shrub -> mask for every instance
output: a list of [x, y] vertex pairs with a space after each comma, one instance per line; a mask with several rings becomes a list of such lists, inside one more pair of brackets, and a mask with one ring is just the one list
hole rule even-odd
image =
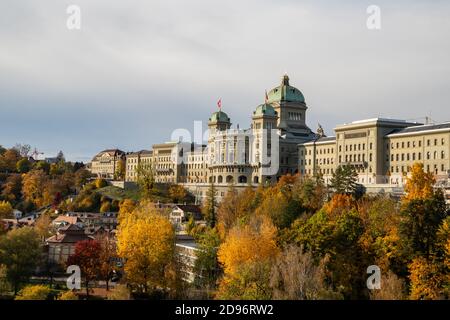
[[78, 296], [72, 291], [65, 291], [58, 296], [58, 300], [78, 300]]
[[95, 182], [95, 187], [98, 189], [103, 188], [107, 186], [107, 181], [103, 179], [96, 179]]
[[51, 292], [51, 290], [48, 286], [42, 285], [28, 285], [21, 290], [15, 298], [15, 300], [46, 300], [48, 299]]

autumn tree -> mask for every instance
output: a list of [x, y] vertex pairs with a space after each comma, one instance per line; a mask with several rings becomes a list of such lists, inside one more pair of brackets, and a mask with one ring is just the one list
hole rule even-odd
[[48, 179], [47, 175], [43, 171], [39, 170], [32, 170], [23, 176], [22, 187], [22, 193], [25, 199], [26, 200], [31, 202], [38, 208], [44, 205], [44, 190], [43, 186], [47, 183]]
[[293, 191], [294, 195], [299, 201], [306, 212], [311, 213], [315, 213], [322, 207], [327, 196], [327, 189], [325, 185], [323, 180], [319, 177], [312, 178], [304, 177], [299, 177], [295, 183]]
[[215, 186], [212, 182], [208, 189], [206, 194], [206, 198], [202, 210], [204, 216], [209, 226], [209, 227], [214, 228], [216, 224], [216, 211], [217, 203], [216, 199], [217, 195], [217, 191]]
[[[224, 276], [220, 283], [218, 296], [223, 298], [234, 299], [242, 298], [261, 299], [266, 299], [270, 295], [268, 283], [270, 274], [270, 261], [275, 258], [279, 251], [276, 242], [276, 234], [277, 230], [268, 217], [262, 216], [253, 216], [247, 224], [239, 224], [232, 228], [224, 242], [219, 246], [218, 258], [224, 269]], [[259, 282], [264, 279], [263, 283]]]
[[76, 171], [74, 175], [74, 184], [76, 188], [80, 189], [88, 182], [90, 177], [91, 177], [91, 173], [87, 170], [83, 168], [81, 168]]
[[130, 214], [121, 219], [118, 230], [117, 242], [118, 254], [125, 262], [124, 268], [128, 283], [140, 292], [146, 294], [150, 293], [157, 288], [165, 288], [166, 272], [173, 260], [175, 235], [172, 225], [168, 219], [162, 216], [156, 208], [150, 204], [145, 204], [137, 208]]
[[347, 165], [340, 165], [334, 172], [332, 177], [330, 181], [330, 186], [332, 190], [336, 193], [341, 194], [348, 194], [355, 195], [358, 187], [357, 179], [358, 175], [356, 171], [353, 166]]
[[99, 237], [98, 240], [100, 244], [101, 251], [100, 254], [100, 278], [106, 282], [106, 290], [109, 291], [109, 283], [113, 275], [114, 266], [113, 262], [117, 257], [117, 248], [115, 239], [110, 234], [106, 234]]
[[20, 201], [22, 194], [21, 196], [22, 184], [22, 178], [20, 174], [10, 174], [6, 180], [5, 184], [3, 185], [1, 194], [2, 198], [11, 203], [17, 203]]
[[95, 240], [82, 240], [84, 241], [77, 242], [75, 246], [75, 251], [73, 255], [69, 256], [67, 261], [67, 265], [78, 265], [80, 268], [81, 274], [85, 282], [86, 292], [87, 298], [89, 295], [89, 283], [94, 280], [98, 278], [101, 272], [101, 253], [102, 249], [100, 244], [101, 243]]
[[125, 199], [121, 201], [119, 205], [119, 209], [118, 218], [119, 222], [125, 218], [127, 216], [133, 212], [136, 207], [136, 202], [130, 199]]
[[0, 201], [0, 219], [11, 218], [12, 218], [13, 210], [13, 208], [9, 202], [5, 201]]
[[151, 164], [139, 163], [137, 166], [136, 170], [137, 178], [137, 184], [139, 188], [141, 195], [143, 199], [150, 199], [152, 195], [155, 183], [154, 174], [153, 168]]
[[255, 192], [250, 186], [239, 192], [235, 188], [232, 184], [219, 205], [217, 212], [217, 227], [220, 236], [223, 240], [231, 228], [239, 221], [248, 217], [253, 213], [257, 206], [255, 199]]
[[425, 300], [448, 299], [450, 294], [449, 289], [448, 274], [443, 274], [439, 268], [438, 265], [422, 257], [415, 257], [409, 265], [410, 278], [411, 282], [411, 291], [410, 298], [416, 300], [420, 300], [427, 299]]
[[107, 186], [107, 181], [104, 179], [99, 178], [95, 180], [95, 186], [98, 190], [99, 189], [103, 188]]
[[186, 197], [187, 199], [188, 194], [185, 188], [181, 185], [171, 185], [169, 188], [169, 196], [174, 203], [177, 203], [185, 201]]
[[21, 158], [20, 154], [19, 153], [16, 149], [12, 148], [13, 149], [8, 149], [3, 153], [0, 156], [0, 172], [12, 173], [16, 171], [16, 164]]
[[6, 276], [13, 286], [15, 295], [18, 291], [20, 284], [27, 282], [30, 277], [40, 262], [42, 252], [41, 243], [38, 234], [32, 228], [24, 227], [25, 228], [15, 229], [2, 236], [0, 239], [0, 264], [5, 265], [7, 269]]
[[304, 252], [302, 247], [291, 244], [286, 247], [283, 251], [276, 259], [271, 269], [270, 285], [273, 291], [272, 299], [291, 300], [315, 300], [320, 299], [339, 298], [338, 294], [334, 293], [325, 283], [326, 277], [325, 263], [326, 257], [322, 262], [315, 261], [311, 252]]
[[34, 226], [34, 228], [37, 233], [43, 242], [44, 241], [53, 234], [54, 230], [51, 224], [52, 220], [49, 214], [43, 213], [36, 220]]
[[406, 203], [412, 200], [422, 200], [431, 198], [433, 194], [433, 188], [435, 181], [433, 174], [428, 172], [425, 172], [423, 163], [415, 163], [411, 169], [411, 176], [407, 179], [405, 187], [405, 195], [403, 198], [403, 202]]
[[381, 280], [381, 288], [377, 289], [371, 290], [370, 295], [370, 300], [404, 300], [407, 298], [406, 293], [406, 285], [404, 280], [396, 275], [390, 270], [386, 273], [382, 273]]
[[256, 213], [260, 215], [264, 215], [270, 218], [276, 227], [280, 229], [289, 227], [294, 220], [304, 211], [300, 202], [298, 196], [295, 192], [296, 190], [295, 186], [299, 177], [290, 175], [284, 175], [275, 186], [267, 188], [264, 192], [262, 201], [256, 210]]
[[116, 170], [114, 176], [115, 180], [121, 180], [125, 179], [126, 164], [124, 159], [120, 159], [117, 161]]

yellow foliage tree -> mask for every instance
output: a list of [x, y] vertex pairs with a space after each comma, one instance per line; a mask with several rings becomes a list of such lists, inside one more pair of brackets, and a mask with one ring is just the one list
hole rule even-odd
[[277, 230], [271, 222], [269, 218], [264, 216], [253, 217], [247, 225], [238, 225], [231, 229], [226, 240], [220, 247], [218, 253], [219, 262], [223, 265], [225, 274], [233, 274], [241, 264], [255, 262], [275, 257], [279, 251], [276, 244], [276, 234]]
[[407, 178], [405, 189], [406, 194], [403, 199], [403, 202], [406, 203], [412, 200], [426, 199], [430, 198], [433, 194], [433, 185], [435, 184], [435, 180], [433, 174], [425, 172], [423, 163], [416, 163], [412, 166], [411, 173], [411, 177]]
[[181, 185], [172, 185], [171, 187], [170, 185], [168, 192], [169, 192], [169, 196], [174, 203], [183, 202], [186, 198], [188, 195], [188, 194], [185, 188]]
[[165, 275], [168, 268], [173, 260], [174, 252], [174, 231], [172, 226], [168, 219], [162, 216], [152, 204], [146, 204], [137, 208], [131, 213], [122, 218], [119, 225], [117, 240], [118, 255], [124, 259], [125, 263], [124, 268], [128, 282], [136, 287], [136, 289], [144, 293], [148, 293], [149, 289], [153, 289], [157, 287], [165, 287]]
[[6, 201], [0, 201], [0, 219], [3, 218], [10, 218], [12, 217], [13, 209], [10, 203]]
[[253, 216], [250, 220], [248, 224], [242, 225], [238, 224], [230, 230], [225, 242], [219, 247], [218, 254], [218, 259], [224, 268], [224, 276], [219, 285], [219, 290], [217, 296], [229, 299], [241, 298], [250, 299], [268, 299], [268, 288], [270, 272], [270, 262], [276, 257], [279, 252], [276, 242], [276, 234], [277, 230], [268, 217], [264, 216]]
[[47, 183], [48, 179], [47, 175], [41, 170], [32, 170], [23, 176], [22, 185], [22, 192], [24, 196], [25, 200], [29, 201], [34, 203], [38, 208], [44, 205], [45, 200], [44, 195], [45, 190], [44, 190], [43, 186]]
[[122, 218], [126, 217], [127, 215], [132, 213], [136, 207], [136, 203], [133, 200], [129, 199], [124, 199], [119, 205], [119, 212], [118, 216], [119, 222], [120, 222]]
[[238, 220], [250, 215], [253, 210], [254, 203], [255, 191], [251, 187], [245, 188], [240, 194], [234, 187], [230, 187], [226, 194], [224, 198], [220, 203], [217, 213], [217, 226], [221, 239], [225, 238], [229, 231], [238, 221]]
[[409, 265], [410, 278], [411, 282], [411, 291], [410, 295], [411, 299], [418, 300], [418, 299], [423, 300], [423, 299], [430, 300], [440, 299], [444, 296], [445, 276], [439, 269], [435, 263], [427, 261], [424, 257], [416, 257]]

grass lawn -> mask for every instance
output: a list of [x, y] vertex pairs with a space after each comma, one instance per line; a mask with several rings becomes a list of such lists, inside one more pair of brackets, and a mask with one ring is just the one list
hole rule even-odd
[[[108, 186], [95, 191], [114, 200], [118, 200], [131, 199], [137, 201], [139, 201], [141, 197], [138, 188], [128, 189], [123, 189], [118, 187], [112, 186]], [[155, 202], [160, 201], [158, 202], [166, 203], [171, 202], [170, 198], [167, 196], [168, 192], [166, 185], [160, 185], [156, 184], [154, 190], [151, 200]]]

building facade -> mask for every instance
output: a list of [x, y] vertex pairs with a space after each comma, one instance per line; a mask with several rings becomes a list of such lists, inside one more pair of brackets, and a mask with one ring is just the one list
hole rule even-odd
[[[373, 191], [396, 189], [401, 190], [414, 162], [422, 162], [426, 170], [433, 173], [438, 181], [447, 185], [450, 171], [450, 122], [438, 124], [423, 124], [401, 120], [377, 118], [357, 121], [336, 126], [334, 136], [326, 137], [321, 126], [315, 133], [307, 126], [306, 117], [308, 108], [304, 96], [300, 90], [290, 85], [290, 78], [284, 74], [280, 84], [266, 94], [264, 103], [258, 105], [250, 115], [250, 127], [242, 129], [237, 126], [233, 127], [231, 117], [221, 109], [208, 118], [208, 137], [205, 145], [199, 145], [181, 140], [152, 145], [152, 150], [128, 154], [126, 158], [126, 181], [136, 182], [138, 165], [142, 162], [151, 166], [156, 183], [181, 183], [199, 199], [204, 199], [211, 182], [216, 185], [219, 200], [224, 196], [230, 184], [234, 184], [238, 188], [265, 183], [275, 183], [282, 175], [298, 173], [305, 176], [314, 176], [321, 175], [326, 183], [330, 183], [332, 175], [340, 165], [352, 165], [358, 173], [358, 182]], [[118, 159], [124, 156], [122, 151], [114, 149], [101, 152], [91, 162], [91, 171], [99, 176], [113, 177]]]
[[439, 124], [430, 124], [426, 125], [399, 120], [377, 118], [358, 121], [335, 127], [335, 137], [321, 137], [306, 143], [299, 144], [299, 173], [310, 176], [321, 175], [328, 184], [334, 172], [339, 165], [352, 165], [358, 173], [358, 182], [365, 186], [382, 185], [387, 185], [403, 187], [414, 163], [419, 162], [423, 163], [425, 170], [434, 174], [437, 181], [447, 181], [450, 173], [450, 122]]
[[125, 161], [125, 152], [118, 149], [107, 149], [109, 150], [104, 150], [97, 154], [92, 160], [90, 164], [87, 168], [94, 175], [99, 178], [110, 179], [110, 180], [114, 179], [116, 173], [119, 165], [119, 161]]
[[153, 151], [147, 150], [140, 150], [142, 151], [129, 153], [126, 156], [126, 164], [125, 181], [130, 182], [136, 182], [138, 177], [138, 170], [140, 166], [147, 167], [151, 167], [153, 163]]

